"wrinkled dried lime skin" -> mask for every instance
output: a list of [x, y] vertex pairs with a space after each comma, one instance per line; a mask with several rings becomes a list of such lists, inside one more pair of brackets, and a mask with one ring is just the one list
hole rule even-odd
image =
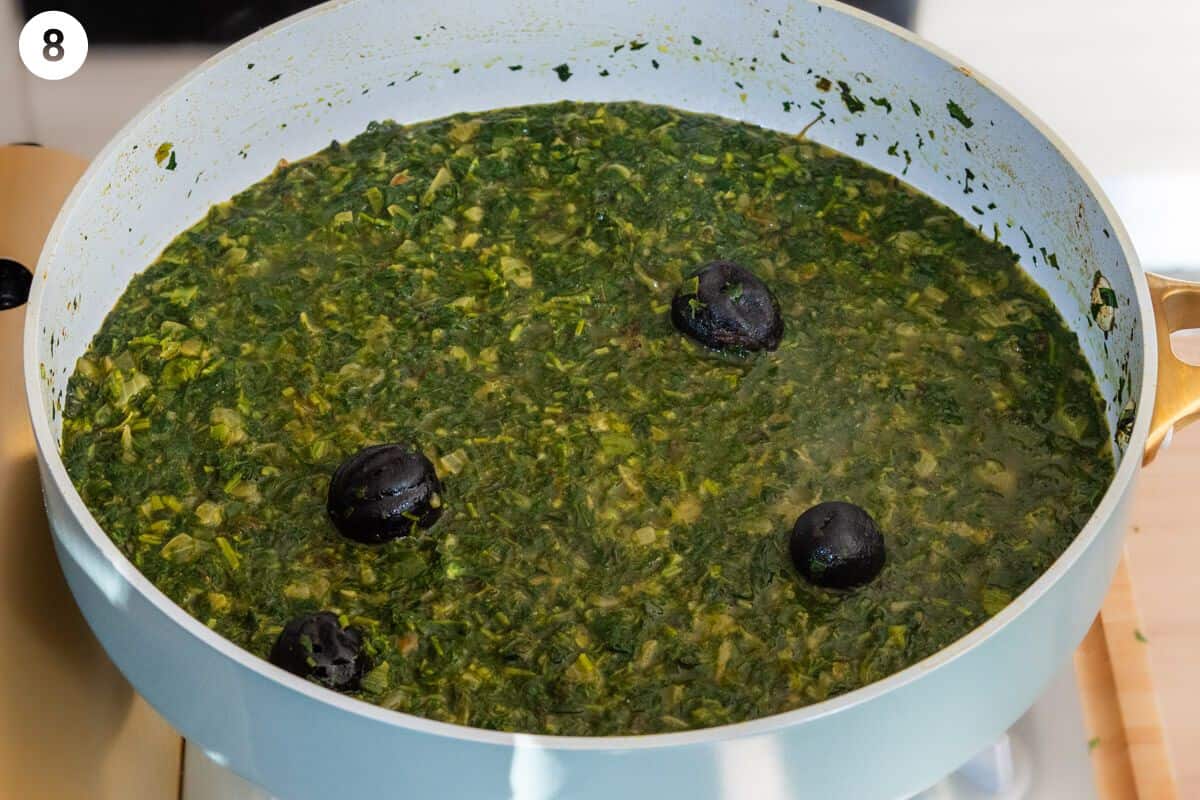
[[694, 271], [675, 294], [671, 307], [671, 320], [678, 330], [709, 348], [720, 351], [774, 351], [779, 345], [785, 328], [779, 303], [768, 287], [748, 269], [732, 261], [719, 260], [707, 264]]
[[815, 505], [800, 515], [794, 526], [790, 541], [790, 552], [793, 563], [807, 581], [824, 588], [845, 589], [869, 583], [881, 572], [885, 562], [885, 545], [874, 519], [861, 507], [848, 502], [830, 501]]
[[330, 612], [324, 611], [294, 619], [286, 625], [276, 641], [269, 655], [270, 662], [292, 673], [338, 691], [351, 691], [357, 689], [367, 666], [367, 659], [362, 650], [362, 634], [353, 626], [342, 628], [337, 616]]
[[433, 525], [443, 513], [442, 486], [433, 465], [422, 453], [408, 445], [392, 443], [367, 447], [346, 459], [335, 471], [329, 484], [327, 508], [330, 519], [342, 535], [365, 544], [378, 544], [411, 534], [415, 528], [427, 529]]

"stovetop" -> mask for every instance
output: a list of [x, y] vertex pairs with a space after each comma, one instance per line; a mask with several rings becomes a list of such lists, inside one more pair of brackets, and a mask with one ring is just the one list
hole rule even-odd
[[1085, 730], [1079, 688], [1073, 662], [1068, 662], [1036, 703], [993, 748], [980, 754], [956, 773], [920, 795], [913, 800], [1094, 800], [1098, 797], [1089, 757], [1088, 737]]

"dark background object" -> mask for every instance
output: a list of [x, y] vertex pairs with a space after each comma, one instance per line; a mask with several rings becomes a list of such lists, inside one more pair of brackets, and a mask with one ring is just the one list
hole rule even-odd
[[27, 301], [32, 282], [32, 274], [28, 269], [18, 262], [7, 259], [0, 259], [0, 311], [11, 309], [22, 305]]
[[196, 42], [223, 43], [233, 42], [285, 17], [318, 4], [313, 0], [176, 0], [169, 2], [135, 0], [23, 0], [26, 19], [46, 10], [60, 10], [75, 16], [88, 32], [89, 44], [150, 44]]
[[[315, 0], [266, 0], [258, 3], [245, 0], [151, 0], [22, 0], [25, 19], [47, 10], [60, 10], [75, 16], [86, 27], [90, 44], [155, 44], [192, 42], [225, 43], [236, 41], [280, 19], [318, 4]], [[912, 26], [917, 0], [858, 0], [851, 4], [907, 27]]]
[[850, 2], [850, 4], [902, 26], [912, 29], [915, 22], [917, 0], [858, 0]]

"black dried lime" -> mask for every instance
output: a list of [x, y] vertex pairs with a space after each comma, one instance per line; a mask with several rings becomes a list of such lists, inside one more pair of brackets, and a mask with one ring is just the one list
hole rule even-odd
[[32, 285], [32, 273], [20, 263], [7, 259], [0, 258], [0, 311], [21, 306], [27, 301]]
[[768, 287], [748, 269], [731, 261], [719, 260], [705, 265], [692, 273], [677, 291], [671, 304], [671, 320], [679, 331], [712, 349], [722, 351], [746, 351], [775, 350], [782, 339], [784, 324], [778, 301]]
[[808, 509], [796, 521], [790, 539], [790, 553], [794, 565], [809, 582], [827, 588], [845, 589], [868, 583], [880, 573], [885, 562], [885, 550], [884, 541], [873, 518], [861, 507], [848, 502], [832, 501], [821, 503]]
[[273, 646], [269, 656], [270, 662], [294, 674], [311, 680], [328, 688], [340, 691], [355, 691], [367, 669], [367, 659], [362, 650], [362, 634], [356, 627], [341, 627], [338, 617], [330, 612], [319, 612], [294, 619], [286, 625]]
[[361, 543], [378, 544], [431, 527], [443, 513], [442, 485], [431, 462], [416, 449], [402, 444], [384, 444], [364, 448], [341, 463], [332, 476], [327, 496], [327, 511], [334, 525], [342, 535]]

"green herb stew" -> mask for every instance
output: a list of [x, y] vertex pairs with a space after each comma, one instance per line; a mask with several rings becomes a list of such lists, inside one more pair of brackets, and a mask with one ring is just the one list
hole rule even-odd
[[[359, 630], [367, 666], [352, 695], [391, 709], [481, 728], [574, 735], [645, 734], [733, 723], [814, 703], [889, 675], [943, 648], [998, 612], [1060, 555], [1089, 516], [1114, 472], [1101, 399], [1075, 338], [1008, 249], [985, 239], [952, 212], [881, 172], [799, 138], [728, 120], [635, 103], [560, 103], [457, 116], [409, 126], [373, 124], [360, 136], [278, 169], [183, 232], [127, 289], [73, 373], [64, 420], [64, 458], [84, 500], [116, 544], [169, 597], [222, 636], [265, 658], [289, 620], [324, 610]], [[378, 545], [339, 536], [325, 508], [332, 473], [352, 453], [382, 442], [408, 442], [431, 462], [441, 482], [436, 523]], [[721, 356], [674, 329], [670, 302], [698, 267], [720, 258], [741, 264], [771, 289], [785, 324], [777, 349]], [[800, 513], [829, 499], [854, 503], [876, 520], [887, 554], [881, 574], [856, 589], [824, 589], [804, 579], [788, 557], [789, 534]]]

